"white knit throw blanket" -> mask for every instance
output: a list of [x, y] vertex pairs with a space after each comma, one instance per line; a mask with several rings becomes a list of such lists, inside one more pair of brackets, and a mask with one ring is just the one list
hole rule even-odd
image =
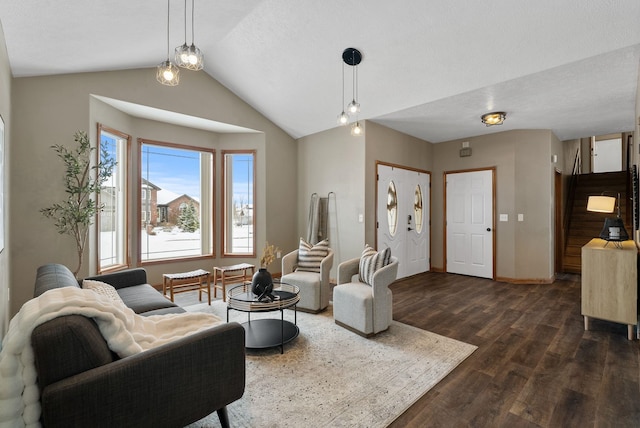
[[153, 348], [222, 323], [221, 319], [213, 314], [199, 313], [187, 313], [145, 316], [137, 315], [121, 301], [115, 301], [89, 290], [73, 287], [64, 287], [50, 290], [24, 304], [18, 314], [12, 319], [0, 353], [0, 427], [38, 427], [41, 411], [33, 351], [31, 344], [31, 334], [33, 329], [44, 322], [63, 315], [77, 314], [93, 318], [97, 324], [110, 349], [122, 358]]

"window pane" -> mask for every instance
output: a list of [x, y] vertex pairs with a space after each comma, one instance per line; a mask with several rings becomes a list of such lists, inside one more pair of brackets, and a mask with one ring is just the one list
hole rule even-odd
[[141, 147], [140, 232], [141, 261], [200, 256], [212, 254], [213, 231], [211, 209], [212, 199], [213, 152], [194, 148], [166, 146], [157, 143], [151, 144], [143, 142]]
[[126, 239], [127, 235], [126, 208], [126, 190], [127, 152], [129, 140], [129, 136], [115, 131], [111, 132], [100, 126], [98, 131], [102, 149], [100, 153], [102, 163], [108, 158], [115, 159], [117, 163], [111, 176], [103, 183], [99, 197], [100, 201], [104, 206], [100, 213], [98, 231], [99, 271], [117, 266], [125, 266], [127, 262], [127, 250]]
[[422, 231], [423, 221], [423, 207], [422, 190], [419, 184], [416, 187], [414, 194], [414, 215], [415, 219], [416, 231], [419, 235]]
[[395, 236], [397, 229], [398, 220], [397, 216], [398, 208], [397, 194], [395, 184], [392, 180], [388, 185], [387, 200], [387, 212], [389, 232], [391, 236]]
[[223, 174], [225, 179], [224, 198], [225, 209], [224, 218], [225, 223], [224, 250], [225, 254], [246, 254], [253, 255], [255, 246], [254, 205], [254, 178], [255, 152], [224, 152]]

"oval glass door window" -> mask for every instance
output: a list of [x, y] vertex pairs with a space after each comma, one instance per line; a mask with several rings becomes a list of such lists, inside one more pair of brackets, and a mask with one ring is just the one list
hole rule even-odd
[[389, 232], [391, 236], [395, 236], [397, 229], [398, 220], [397, 216], [398, 212], [398, 204], [396, 188], [394, 182], [390, 181], [388, 188], [387, 197], [387, 211]]
[[415, 189], [414, 204], [414, 214], [416, 231], [419, 235], [422, 231], [423, 225], [423, 202], [421, 186], [418, 184]]

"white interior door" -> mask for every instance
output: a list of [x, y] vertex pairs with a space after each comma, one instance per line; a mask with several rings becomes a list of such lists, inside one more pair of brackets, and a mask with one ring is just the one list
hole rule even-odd
[[593, 172], [596, 173], [607, 172], [622, 171], [622, 138], [613, 138], [615, 139], [597, 140], [593, 140]]
[[430, 174], [386, 165], [378, 165], [377, 212], [377, 244], [378, 248], [390, 247], [393, 255], [399, 259], [398, 278], [402, 278], [429, 270], [429, 245], [430, 241], [429, 228]]
[[447, 272], [487, 278], [493, 278], [493, 251], [494, 241], [493, 223], [494, 219], [493, 206], [493, 170], [488, 170], [446, 174], [446, 239], [447, 257], [446, 268]]

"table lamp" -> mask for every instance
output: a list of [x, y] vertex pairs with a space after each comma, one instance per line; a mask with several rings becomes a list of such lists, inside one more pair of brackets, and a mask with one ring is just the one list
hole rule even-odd
[[620, 216], [620, 209], [619, 204], [620, 194], [618, 193], [616, 197], [602, 195], [596, 196], [589, 196], [587, 207], [587, 211], [593, 212], [612, 213], [617, 210], [617, 216], [614, 218], [606, 217], [603, 228], [600, 234], [600, 238], [607, 241], [607, 243], [612, 241], [618, 243], [622, 241], [628, 240], [629, 236], [624, 226], [624, 223]]

